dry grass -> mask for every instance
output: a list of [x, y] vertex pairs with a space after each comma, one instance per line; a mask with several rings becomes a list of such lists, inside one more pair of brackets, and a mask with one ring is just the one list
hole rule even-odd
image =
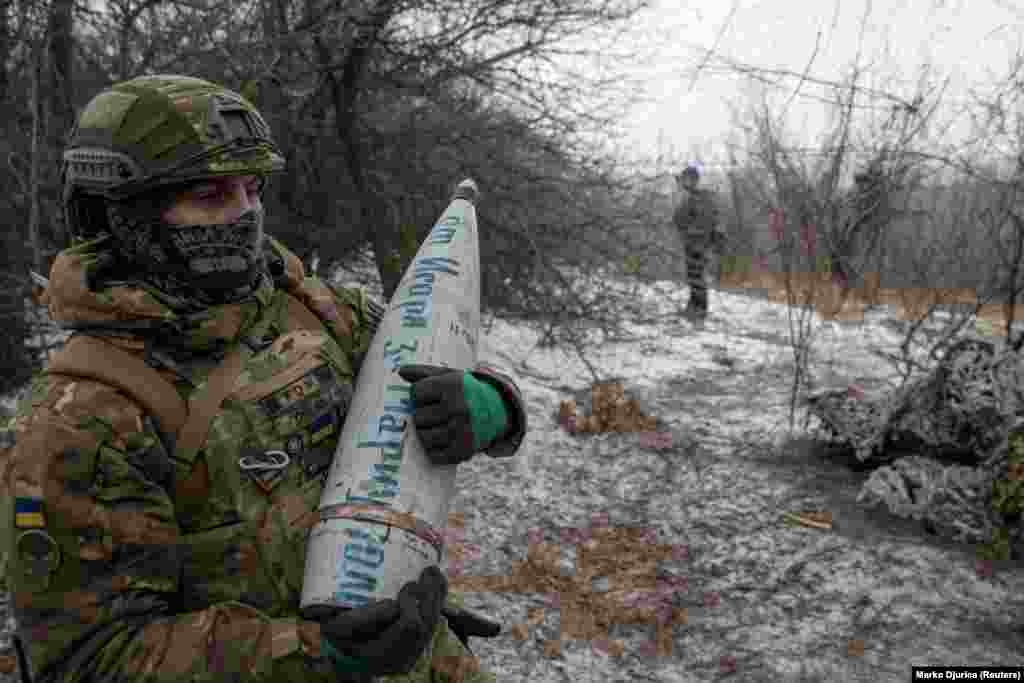
[[591, 401], [592, 411], [590, 415], [578, 416], [575, 402], [570, 399], [560, 404], [558, 420], [570, 433], [637, 432], [654, 430], [657, 426], [657, 420], [643, 415], [639, 404], [635, 399], [627, 398], [621, 384], [613, 382], [595, 383], [591, 389]]
[[[888, 305], [895, 307], [897, 317], [906, 321], [915, 321], [925, 316], [931, 307], [956, 305], [978, 307], [977, 315], [979, 319], [1000, 326], [1005, 325], [1006, 311], [1003, 304], [986, 304], [979, 306], [975, 290], [967, 288], [938, 287], [918, 288], [884, 288], [880, 286], [878, 273], [865, 274], [863, 287], [844, 289], [833, 281], [827, 273], [791, 273], [790, 282], [796, 303], [812, 305], [824, 320], [862, 320], [867, 306]], [[770, 301], [782, 303], [788, 302], [786, 274], [760, 271], [758, 272], [732, 273], [722, 278], [721, 285], [726, 288], [755, 290], [766, 293]], [[1014, 309], [1014, 320], [1024, 320], [1024, 304], [1017, 304]]]
[[868, 305], [878, 303], [877, 285], [873, 288], [845, 289], [837, 285], [828, 273], [816, 272], [796, 272], [789, 274], [788, 284], [786, 274], [762, 271], [729, 275], [722, 278], [722, 286], [735, 289], [746, 289], [764, 292], [773, 303], [788, 303], [790, 288], [793, 293], [795, 304], [812, 306], [825, 320], [861, 320]]
[[[602, 644], [613, 657], [624, 653], [624, 643], [610, 638], [612, 624], [654, 624], [652, 655], [670, 657], [672, 650], [672, 629], [674, 624], [686, 624], [686, 608], [672, 606], [671, 595], [681, 589], [657, 577], [658, 564], [680, 553], [678, 546], [656, 543], [650, 530], [596, 525], [586, 529], [561, 530], [575, 540], [577, 553], [575, 574], [566, 576], [559, 568], [560, 544], [531, 542], [525, 561], [514, 563], [511, 571], [506, 576], [476, 576], [456, 575], [451, 578], [452, 590], [462, 592], [542, 593], [550, 596], [549, 605], [560, 612], [560, 638], [545, 643], [545, 653], [552, 657], [559, 655], [563, 640], [587, 640]], [[537, 608], [530, 611], [526, 622], [513, 625], [509, 630], [518, 640], [526, 640], [531, 629], [543, 621], [544, 609]], [[449, 525], [457, 527], [464, 522], [457, 515], [451, 515]], [[459, 554], [459, 548], [449, 547], [451, 557]]]

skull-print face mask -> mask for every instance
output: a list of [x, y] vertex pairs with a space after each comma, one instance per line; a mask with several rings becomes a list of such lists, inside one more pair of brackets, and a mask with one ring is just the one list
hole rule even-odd
[[108, 219], [118, 250], [147, 283], [173, 296], [194, 299], [206, 305], [236, 302], [249, 296], [259, 287], [263, 270], [263, 210], [249, 210], [231, 224], [170, 225], [159, 218], [139, 216], [112, 201], [108, 206]]

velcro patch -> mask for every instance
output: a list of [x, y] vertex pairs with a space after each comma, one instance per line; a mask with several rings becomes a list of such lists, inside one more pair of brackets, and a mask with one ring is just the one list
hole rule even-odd
[[319, 432], [322, 428], [335, 422], [336, 418], [336, 414], [334, 410], [332, 410], [319, 416], [313, 421], [310, 428], [313, 433]]
[[333, 410], [318, 417], [312, 424], [310, 429], [311, 433], [311, 444], [317, 444], [325, 439], [335, 433], [338, 421], [336, 411]]
[[32, 529], [19, 534], [15, 542], [15, 548], [17, 556], [21, 580], [24, 586], [33, 592], [40, 592], [48, 589], [53, 575], [60, 565], [61, 559], [61, 554], [59, 546], [52, 536], [42, 531]]

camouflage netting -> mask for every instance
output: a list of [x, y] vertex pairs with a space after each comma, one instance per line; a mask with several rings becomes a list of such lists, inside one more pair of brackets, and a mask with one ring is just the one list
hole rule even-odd
[[1018, 477], [1024, 457], [1024, 356], [979, 339], [965, 339], [957, 342], [931, 372], [884, 397], [862, 398], [845, 389], [818, 393], [808, 398], [808, 407], [833, 440], [851, 449], [862, 463], [876, 467], [863, 487], [857, 501], [867, 506], [884, 505], [896, 515], [920, 520], [936, 532], [961, 542], [982, 544], [993, 559], [1006, 559], [1024, 552], [1020, 502], [1024, 501], [1024, 478]]

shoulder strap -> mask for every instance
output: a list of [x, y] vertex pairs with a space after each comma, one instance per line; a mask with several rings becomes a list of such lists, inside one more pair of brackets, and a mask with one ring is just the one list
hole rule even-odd
[[234, 387], [243, 366], [244, 352], [241, 344], [237, 344], [224, 358], [220, 364], [209, 374], [205, 386], [189, 400], [187, 420], [177, 434], [175, 449], [175, 457], [182, 459], [192, 460], [205, 441], [213, 417], [224, 400]]
[[[324, 323], [318, 316], [307, 307], [292, 293], [287, 292], [287, 307], [286, 318], [301, 325], [301, 329], [324, 330]], [[290, 322], [287, 326], [291, 327]]]
[[175, 457], [191, 461], [205, 440], [213, 417], [220, 405], [233, 388], [243, 365], [244, 354], [241, 345], [236, 346], [210, 374], [204, 387], [186, 403], [179, 395], [171, 383], [138, 357], [96, 337], [75, 335], [51, 359], [45, 371], [49, 374], [61, 374], [99, 381], [117, 388], [139, 402], [147, 413], [155, 417], [164, 433], [175, 436]]
[[96, 337], [74, 335], [52, 359], [45, 371], [96, 380], [117, 388], [133, 398], [154, 418], [165, 433], [174, 437], [173, 457], [193, 464], [184, 477], [176, 477], [174, 487], [180, 514], [188, 520], [205, 505], [209, 482], [208, 468], [205, 457], [197, 457], [220, 405], [234, 387], [242, 367], [245, 353], [241, 344], [236, 344], [208, 377], [205, 386], [193, 395], [187, 403], [179, 396], [173, 385], [138, 357]]
[[169, 435], [176, 435], [185, 423], [188, 412], [185, 402], [179, 395], [171, 383], [141, 359], [97, 337], [80, 335], [75, 335], [58, 351], [52, 355], [44, 372], [95, 380], [115, 387], [134, 399], [151, 415], [156, 419], [162, 431]]

